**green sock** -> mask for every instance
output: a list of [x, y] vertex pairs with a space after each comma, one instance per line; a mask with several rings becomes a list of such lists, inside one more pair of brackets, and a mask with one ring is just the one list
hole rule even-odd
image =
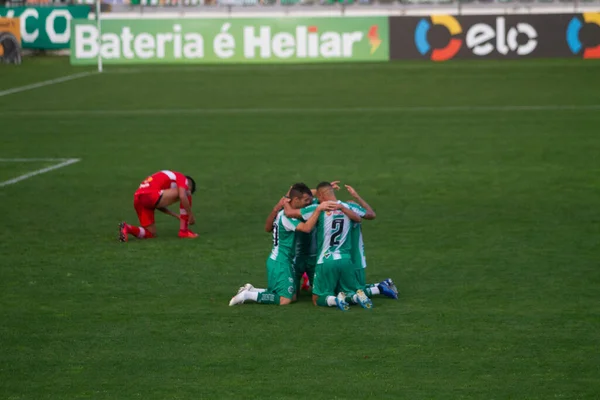
[[365, 294], [370, 298], [373, 296], [371, 289], [372, 286], [369, 286], [364, 289]]
[[280, 296], [274, 293], [270, 292], [263, 292], [258, 294], [257, 302], [263, 304], [274, 304], [279, 305], [280, 303]]
[[317, 305], [320, 306], [327, 307], [329, 306], [327, 302], [327, 297], [329, 296], [319, 296], [317, 299]]

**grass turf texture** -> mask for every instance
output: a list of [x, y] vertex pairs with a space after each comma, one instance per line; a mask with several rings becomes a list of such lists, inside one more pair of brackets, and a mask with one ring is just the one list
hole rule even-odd
[[[2, 158], [33, 157], [82, 158], [79, 163], [1, 188], [0, 271], [0, 397], [12, 399], [192, 399], [238, 398], [541, 399], [597, 399], [600, 393], [598, 334], [600, 329], [599, 210], [600, 109], [348, 112], [307, 112], [92, 114], [84, 110], [127, 110], [217, 108], [314, 108], [434, 106], [600, 105], [598, 62], [544, 60], [516, 62], [395, 63], [305, 67], [143, 68], [134, 72], [97, 75], [0, 98]], [[364, 224], [369, 282], [392, 276], [402, 292], [399, 302], [377, 297], [371, 312], [354, 307], [349, 313], [311, 306], [306, 295], [290, 307], [250, 305], [228, 307], [229, 299], [244, 282], [265, 286], [265, 263], [272, 241], [263, 230], [264, 218], [291, 183], [302, 180], [313, 186], [328, 178], [351, 184], [377, 209], [378, 219]], [[183, 241], [176, 237], [178, 225], [171, 217], [157, 215], [160, 239], [117, 243], [116, 226], [121, 219], [136, 223], [131, 194], [148, 174], [166, 167], [193, 175], [200, 187], [194, 201], [200, 239]], [[75, 72], [64, 59], [27, 59], [22, 68], [0, 66], [0, 73], [16, 86], [54, 77]], [[2, 165], [2, 180], [21, 173], [22, 165]], [[42, 110], [84, 111], [36, 114]]]

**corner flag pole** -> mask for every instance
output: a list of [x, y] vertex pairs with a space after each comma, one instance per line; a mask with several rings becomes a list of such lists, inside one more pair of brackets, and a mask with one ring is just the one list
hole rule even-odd
[[96, 18], [98, 34], [98, 57], [97, 61], [98, 65], [98, 72], [102, 72], [103, 68], [102, 64], [101, 47], [101, 37], [102, 33], [101, 28], [101, 0], [96, 0]]

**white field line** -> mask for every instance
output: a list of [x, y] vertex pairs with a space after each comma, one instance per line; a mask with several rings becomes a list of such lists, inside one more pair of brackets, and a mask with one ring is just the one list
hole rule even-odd
[[119, 116], [133, 116], [137, 115], [145, 116], [180, 115], [185, 114], [198, 115], [222, 114], [226, 115], [239, 114], [322, 114], [375, 113], [383, 114], [406, 113], [426, 113], [431, 112], [435, 113], [456, 112], [519, 112], [542, 111], [595, 111], [600, 110], [600, 103], [591, 105], [515, 105], [493, 106], [412, 106], [386, 107], [362, 107], [312, 108], [295, 107], [287, 108], [182, 108], [147, 109], [65, 110], [26, 110], [0, 111], [0, 117], [47, 116], [51, 117], [104, 116], [108, 115]]
[[69, 158], [0, 158], [0, 162], [53, 162], [66, 161], [71, 159]]
[[[430, 63], [426, 64], [374, 63], [355, 63], [291, 64], [266, 64], [244, 65], [189, 65], [173, 66], [165, 65], [161, 66], [131, 67], [108, 66], [104, 73], [113, 74], [132, 74], [166, 72], [187, 72], [191, 73], [198, 72], [246, 72], [250, 71], [265, 72], [279, 71], [284, 72], [288, 71], [355, 70], [422, 70], [437, 69], [441, 70], [452, 69], [478, 70], [483, 69], [505, 69], [540, 68], [539, 63], [530, 63], [521, 60], [518, 65], [511, 63], [475, 63], [467, 64], [463, 63], [451, 64]], [[544, 68], [598, 68], [598, 63], [593, 61], [586, 63], [575, 63], [557, 60], [544, 65]]]
[[85, 77], [89, 76], [97, 72], [83, 72], [79, 73], [70, 75], [63, 77], [40, 82], [28, 85], [13, 88], [2, 91], [0, 91], [0, 97], [6, 96], [12, 94], [18, 93], [34, 89], [47, 86], [64, 82]]
[[60, 163], [41, 169], [36, 170], [31, 172], [6, 181], [0, 183], [0, 187], [2, 187], [17, 183], [26, 179], [48, 172], [70, 165], [76, 163], [80, 161], [80, 159], [46, 159], [42, 158], [38, 159], [18, 158], [13, 159], [0, 159], [0, 162], [33, 162], [37, 161], [41, 162], [52, 161], [61, 161]]

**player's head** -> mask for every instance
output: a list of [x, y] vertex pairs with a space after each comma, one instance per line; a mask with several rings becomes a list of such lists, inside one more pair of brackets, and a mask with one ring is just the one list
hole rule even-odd
[[194, 180], [191, 176], [186, 176], [186, 177], [188, 184], [189, 189], [192, 194], [194, 194], [196, 190], [196, 184]]
[[292, 208], [299, 209], [308, 206], [312, 201], [312, 192], [306, 184], [302, 183], [295, 183], [291, 188], [289, 194], [290, 200], [290, 204]]
[[317, 196], [320, 202], [329, 201], [335, 201], [336, 199], [333, 187], [330, 182], [322, 182], [317, 185]]

